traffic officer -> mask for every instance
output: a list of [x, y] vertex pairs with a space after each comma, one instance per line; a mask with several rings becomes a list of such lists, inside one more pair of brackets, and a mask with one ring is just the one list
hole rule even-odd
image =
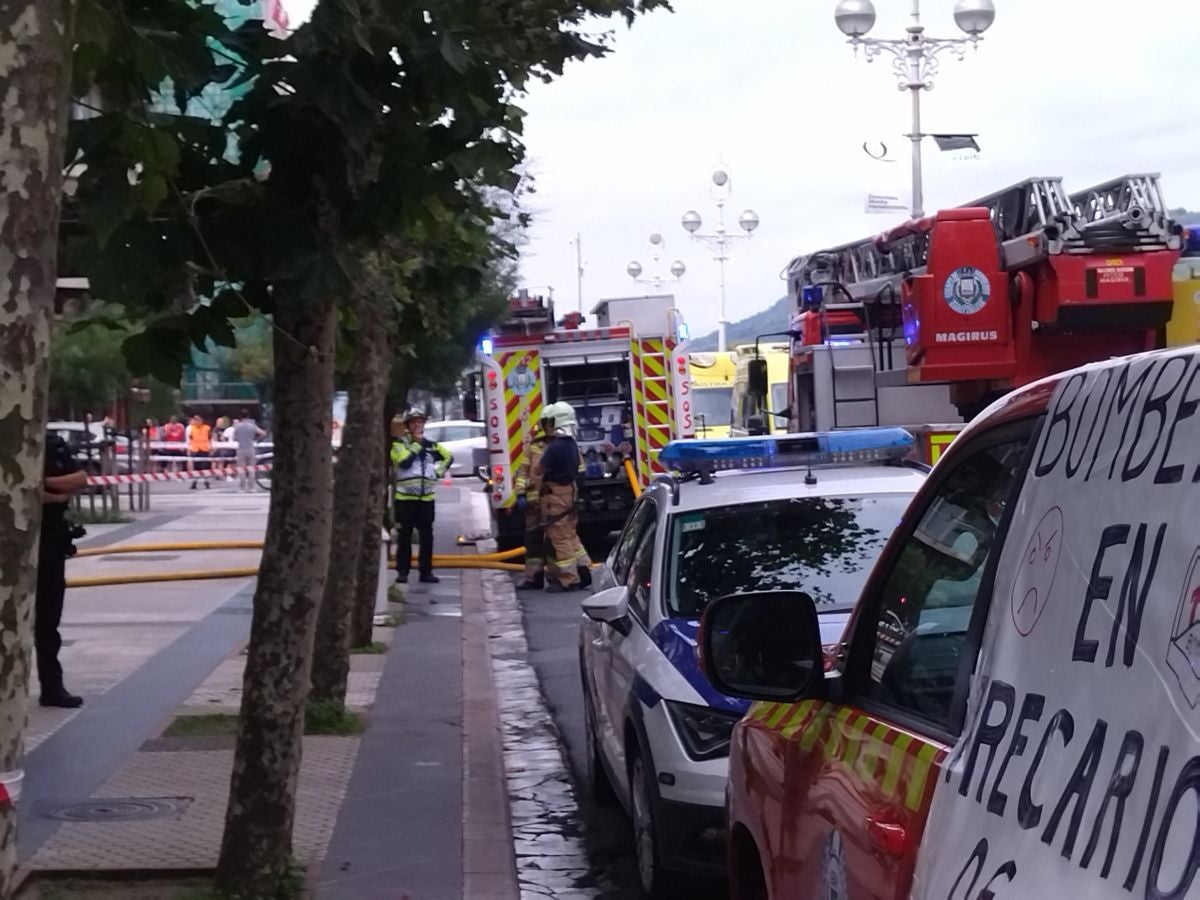
[[[514, 482], [514, 488], [517, 494], [517, 507], [519, 512], [523, 512], [525, 529], [524, 534], [525, 562], [523, 580], [517, 585], [516, 590], [541, 590], [544, 585], [544, 537], [540, 496], [542, 481], [540, 475], [534, 474], [534, 470], [540, 460], [553, 429], [553, 417], [544, 415], [538, 422], [536, 433], [532, 439], [517, 472]], [[547, 411], [552, 410], [552, 406], [545, 407]]]
[[583, 464], [582, 457], [575, 436], [577, 429], [575, 412], [569, 404], [560, 401], [547, 408], [546, 414], [553, 424], [553, 433], [540, 460], [533, 468], [534, 475], [541, 478], [541, 513], [545, 537], [550, 546], [546, 569], [546, 592], [553, 593], [577, 590], [581, 581], [578, 567], [588, 558], [577, 535], [577, 484]]
[[35, 602], [34, 633], [41, 706], [68, 708], [76, 708], [82, 705], [83, 699], [65, 690], [62, 668], [58, 658], [62, 643], [59, 631], [65, 596], [65, 562], [75, 551], [72, 539], [82, 536], [82, 530], [66, 519], [66, 509], [72, 495], [86, 487], [87, 475], [79, 466], [66, 442], [56, 434], [48, 434], [44, 466], [43, 501]]
[[443, 446], [424, 437], [426, 413], [414, 408], [404, 414], [405, 435], [392, 444], [391, 453], [395, 479], [394, 498], [394, 517], [397, 524], [397, 583], [407, 582], [411, 562], [412, 530], [416, 529], [419, 542], [418, 566], [420, 583], [436, 583], [440, 580], [432, 572], [432, 552], [435, 492], [437, 485], [451, 466], [454, 457]]

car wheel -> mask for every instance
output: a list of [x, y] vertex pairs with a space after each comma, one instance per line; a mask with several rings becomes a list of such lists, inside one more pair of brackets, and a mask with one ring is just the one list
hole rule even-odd
[[641, 753], [634, 747], [630, 768], [631, 811], [635, 852], [641, 885], [646, 895], [652, 898], [671, 898], [677, 896], [678, 881], [676, 876], [665, 868], [660, 859], [658, 833], [655, 824], [654, 801], [654, 790], [646, 763]]
[[595, 726], [591, 697], [586, 676], [581, 665], [581, 680], [584, 692], [584, 706], [586, 757], [586, 773], [589, 792], [599, 806], [612, 806], [617, 798], [615, 791], [604, 766]]

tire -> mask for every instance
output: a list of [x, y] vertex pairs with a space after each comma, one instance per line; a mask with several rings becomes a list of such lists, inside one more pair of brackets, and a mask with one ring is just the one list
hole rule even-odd
[[679, 876], [665, 868], [660, 858], [654, 806], [656, 793], [644, 757], [639, 747], [631, 747], [630, 770], [630, 807], [635, 855], [637, 862], [639, 877], [645, 895], [656, 900], [666, 900], [682, 896]]
[[604, 765], [595, 729], [594, 716], [586, 674], [581, 660], [580, 672], [584, 695], [584, 716], [586, 752], [586, 776], [588, 791], [598, 806], [605, 807], [615, 806], [617, 795]]
[[765, 875], [757, 849], [748, 834], [742, 832], [734, 840], [733, 864], [730, 875], [731, 900], [770, 900]]

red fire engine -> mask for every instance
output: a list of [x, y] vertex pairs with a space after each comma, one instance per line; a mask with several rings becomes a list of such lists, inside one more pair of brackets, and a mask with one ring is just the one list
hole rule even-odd
[[1068, 196], [1059, 177], [1032, 178], [979, 200], [904, 224], [881, 235], [796, 258], [784, 273], [795, 301], [789, 423], [793, 430], [818, 430], [855, 425], [910, 424], [945, 420], [955, 410], [967, 420], [1003, 392], [1087, 362], [1152, 349], [1162, 344], [1162, 330], [1172, 313], [1172, 271], [1182, 248], [1182, 229], [1169, 219], [1156, 174], [1127, 175]]

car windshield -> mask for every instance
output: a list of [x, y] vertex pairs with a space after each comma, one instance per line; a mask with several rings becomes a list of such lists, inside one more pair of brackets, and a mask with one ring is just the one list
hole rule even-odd
[[709, 602], [727, 594], [760, 590], [801, 589], [813, 597], [820, 612], [851, 610], [871, 568], [909, 502], [910, 494], [888, 494], [865, 497], [817, 497], [791, 498], [708, 509], [674, 516], [671, 524], [668, 605], [671, 616], [698, 617]]
[[[779, 414], [786, 417], [788, 410], [788, 384], [785, 382], [771, 385], [770, 390], [771, 395], [770, 408], [770, 413]], [[776, 420], [779, 422], [785, 421], [781, 418]]]
[[732, 387], [713, 387], [711, 388], [698, 388], [693, 391], [693, 414], [697, 427], [714, 427], [729, 426], [731, 418]]

